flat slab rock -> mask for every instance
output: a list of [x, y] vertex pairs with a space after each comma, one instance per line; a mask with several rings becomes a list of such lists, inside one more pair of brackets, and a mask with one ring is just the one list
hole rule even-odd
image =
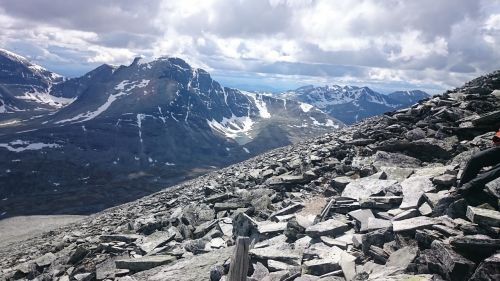
[[314, 238], [318, 238], [322, 236], [334, 236], [342, 234], [349, 229], [348, 225], [344, 223], [334, 219], [331, 219], [326, 221], [318, 223], [307, 228], [305, 232], [309, 236]]
[[399, 208], [402, 209], [414, 209], [418, 207], [418, 203], [423, 194], [430, 191], [434, 190], [434, 186], [429, 177], [425, 176], [412, 176], [401, 183], [403, 195], [403, 201]]
[[475, 223], [496, 227], [500, 227], [500, 212], [493, 210], [473, 207], [468, 205], [467, 210], [467, 218], [473, 222]]
[[342, 197], [347, 197], [359, 200], [361, 198], [366, 198], [374, 194], [378, 194], [396, 186], [399, 183], [395, 180], [383, 180], [372, 178], [362, 178], [351, 182], [347, 185], [342, 193]]
[[393, 232], [409, 231], [424, 228], [428, 226], [430, 226], [438, 222], [435, 219], [423, 216], [419, 216], [419, 217], [410, 218], [405, 220], [393, 221]]
[[176, 260], [175, 256], [165, 255], [159, 256], [149, 256], [133, 259], [124, 259], [115, 261], [116, 268], [121, 269], [128, 269], [132, 271], [141, 271], [150, 269], [158, 266], [167, 264], [172, 262]]
[[234, 247], [229, 247], [220, 249], [207, 253], [189, 257], [178, 260], [170, 264], [158, 267], [132, 275], [131, 281], [147, 280], [156, 281], [172, 280], [181, 281], [192, 281], [207, 280], [210, 275], [210, 268], [216, 265], [220, 265], [231, 256], [234, 250]]

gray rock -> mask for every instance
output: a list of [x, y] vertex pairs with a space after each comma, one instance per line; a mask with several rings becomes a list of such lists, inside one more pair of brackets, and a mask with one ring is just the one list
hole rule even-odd
[[415, 168], [420, 167], [421, 161], [413, 157], [398, 153], [394, 153], [382, 151], [377, 151], [374, 157], [374, 166], [378, 168], [384, 166], [392, 167], [411, 168]]
[[227, 210], [232, 210], [240, 208], [244, 208], [246, 205], [242, 202], [233, 202], [235, 203], [229, 202], [220, 202], [214, 204], [214, 210], [217, 212]]
[[188, 281], [193, 281], [206, 280], [209, 278], [212, 267], [217, 266], [222, 266], [224, 261], [230, 258], [234, 250], [234, 246], [213, 251], [208, 253], [192, 256], [177, 260], [169, 264], [150, 270], [136, 273], [132, 277], [136, 280], [165, 280]]
[[213, 221], [208, 221], [201, 224], [196, 227], [193, 233], [194, 237], [197, 238], [204, 236], [207, 233], [212, 229], [217, 226], [218, 222], [217, 220], [211, 220]]
[[400, 209], [409, 209], [418, 207], [418, 203], [422, 195], [426, 192], [434, 190], [434, 186], [427, 176], [412, 176], [401, 183], [402, 190], [403, 194], [403, 201], [400, 206]]
[[432, 241], [431, 247], [434, 253], [441, 264], [448, 278], [452, 280], [467, 280], [473, 273], [475, 266], [474, 262], [467, 259], [457, 253], [449, 246], [440, 241]]
[[500, 249], [500, 239], [493, 239], [487, 236], [483, 235], [468, 235], [464, 236], [459, 236], [451, 237], [449, 241], [453, 248], [459, 250], [461, 253], [466, 254], [472, 258], [477, 258], [481, 257], [485, 258], [491, 255]]
[[474, 281], [494, 281], [499, 280], [500, 276], [500, 253], [498, 253], [486, 259], [481, 263], [472, 276], [469, 280]]
[[86, 257], [89, 252], [87, 249], [82, 246], [78, 246], [75, 250], [72, 251], [68, 259], [67, 263], [70, 264], [75, 264], [79, 262]]
[[254, 271], [251, 277], [252, 278], [253, 278], [256, 280], [262, 280], [268, 276], [270, 272], [269, 271], [262, 263], [258, 262], [257, 263], [253, 265], [253, 267]]
[[158, 231], [144, 238], [142, 242], [138, 245], [140, 249], [146, 253], [148, 253], [152, 251], [156, 248], [164, 245], [170, 241], [174, 240], [175, 234], [165, 231]]
[[36, 259], [35, 260], [34, 262], [40, 267], [46, 267], [50, 265], [51, 263], [55, 261], [57, 257], [52, 253], [48, 253]]
[[407, 269], [410, 264], [414, 261], [418, 253], [418, 247], [412, 246], [406, 246], [392, 253], [387, 261], [386, 266], [397, 267], [401, 268], [405, 270]]
[[299, 210], [303, 208], [303, 204], [297, 203], [295, 203], [287, 207], [273, 213], [271, 215], [269, 218], [271, 220], [276, 217], [295, 213], [299, 211]]
[[356, 221], [356, 226], [357, 224], [358, 229], [367, 229], [368, 225], [367, 226], [369, 217], [370, 218], [374, 218], [373, 212], [369, 209], [357, 209], [359, 210], [352, 211], [347, 214]]
[[326, 221], [318, 223], [307, 228], [305, 232], [309, 236], [314, 238], [318, 238], [322, 236], [336, 236], [342, 234], [346, 231], [348, 230], [348, 225], [344, 223], [334, 219], [331, 219]]
[[378, 170], [383, 172], [387, 175], [387, 179], [390, 180], [395, 180], [399, 182], [400, 183], [402, 182], [410, 176], [414, 172], [414, 168], [406, 168], [382, 166], [382, 167], [378, 168]]
[[384, 228], [389, 228], [392, 226], [392, 222], [389, 220], [382, 219], [376, 218], [372, 217], [374, 218], [368, 218], [368, 220], [366, 224], [366, 228], [363, 228], [359, 231], [371, 231]]
[[425, 203], [421, 205], [418, 210], [421, 215], [426, 216], [430, 216], [428, 215], [432, 214], [433, 210], [431, 207], [428, 203]]
[[144, 236], [133, 234], [109, 234], [107, 235], [103, 235], [99, 236], [99, 239], [104, 242], [121, 241], [121, 242], [130, 243], [135, 241]]
[[425, 228], [431, 226], [436, 223], [435, 219], [423, 216], [418, 216], [420, 217], [416, 217], [408, 219], [403, 220], [393, 221], [393, 231], [396, 232], [411, 231], [413, 230]]
[[243, 236], [250, 237], [254, 237], [258, 235], [257, 226], [257, 222], [244, 213], [239, 213], [234, 217], [233, 222], [233, 235], [234, 237]]
[[490, 193], [496, 197], [500, 199], [500, 178], [498, 178], [494, 180], [489, 182], [486, 184], [486, 188], [488, 191]]
[[386, 243], [394, 240], [394, 236], [393, 232], [388, 229], [380, 229], [364, 234], [361, 238], [361, 242], [362, 250], [366, 255], [373, 244], [376, 246], [381, 247]]
[[387, 190], [396, 188], [397, 190], [399, 185], [397, 181], [393, 180], [382, 180], [370, 178], [362, 178], [357, 180], [350, 182], [345, 188], [342, 193], [342, 197], [347, 197], [355, 199], [366, 198], [372, 195], [381, 193], [385, 193]]
[[315, 259], [313, 260], [305, 261], [302, 266], [303, 268], [303, 273], [312, 275], [319, 276], [338, 270], [341, 268], [338, 262], [338, 260], [334, 259]]
[[339, 190], [344, 190], [344, 189], [349, 183], [353, 181], [353, 179], [349, 177], [345, 176], [340, 176], [342, 177], [337, 177], [332, 180], [331, 183], [332, 187], [333, 187]]
[[340, 261], [339, 263], [343, 273], [346, 281], [350, 281], [354, 279], [356, 275], [356, 269], [355, 262], [356, 258], [346, 252], [342, 252], [341, 256]]
[[215, 265], [210, 268], [210, 281], [217, 281], [221, 280], [221, 279], [224, 274], [224, 267], [220, 265]]
[[265, 235], [274, 234], [283, 232], [286, 228], [287, 226], [287, 222], [274, 222], [264, 221], [266, 222], [261, 222], [257, 223], [257, 229], [260, 234]]
[[437, 177], [435, 177], [433, 178], [432, 182], [437, 185], [445, 188], [453, 186], [457, 181], [457, 179], [456, 175], [445, 174]]
[[150, 269], [158, 266], [167, 264], [172, 262], [176, 260], [176, 258], [172, 256], [168, 255], [162, 255], [158, 256], [149, 256], [133, 259], [121, 259], [115, 261], [116, 268], [123, 269], [127, 269], [133, 271], [142, 271]]
[[467, 209], [467, 213], [466, 214], [468, 219], [473, 222], [477, 223], [481, 225], [485, 225], [489, 226], [498, 227], [500, 226], [500, 212], [493, 210], [473, 207], [468, 205]]
[[327, 236], [321, 236], [320, 239], [323, 243], [331, 247], [333, 247], [334, 246], [344, 250], [347, 250], [348, 244], [347, 242], [337, 239], [332, 238]]
[[367, 198], [363, 198], [359, 200], [359, 206], [362, 208], [381, 209], [385, 210], [389, 210], [395, 207], [400, 205], [404, 197], [400, 196], [372, 196]]
[[251, 249], [249, 252], [251, 256], [256, 258], [259, 260], [274, 260], [284, 262], [290, 265], [299, 266], [301, 263], [302, 255], [297, 251], [287, 247], [283, 248], [275, 247], [263, 247], [265, 248]]
[[95, 274], [91, 273], [81, 273], [73, 276], [75, 280], [80, 281], [90, 281], [94, 279], [95, 278]]
[[409, 209], [400, 213], [393, 217], [394, 222], [395, 221], [399, 220], [403, 220], [415, 217], [420, 215], [420, 213], [418, 210], [414, 209]]
[[[274, 272], [286, 271], [292, 269], [296, 268], [299, 266], [280, 261], [274, 260], [268, 260], [268, 263], [267, 261], [269, 271]], [[273, 275], [271, 274], [270, 274], [271, 276]]]
[[418, 140], [426, 138], [426, 132], [420, 128], [416, 128], [414, 129], [409, 131], [405, 133], [405, 137], [409, 140], [411, 141]]

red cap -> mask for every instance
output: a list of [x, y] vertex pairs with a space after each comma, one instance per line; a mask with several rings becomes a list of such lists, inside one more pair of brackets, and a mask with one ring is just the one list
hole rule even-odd
[[496, 133], [494, 137], [493, 136], [493, 141], [495, 144], [499, 144], [500, 142], [500, 128]]

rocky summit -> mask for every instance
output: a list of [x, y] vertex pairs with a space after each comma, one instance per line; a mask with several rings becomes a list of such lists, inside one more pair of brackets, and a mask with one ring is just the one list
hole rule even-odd
[[463, 194], [457, 192], [457, 180], [471, 154], [490, 145], [492, 134], [500, 125], [500, 71], [471, 81], [462, 87], [422, 101], [411, 107], [388, 113], [313, 139], [277, 149], [121, 206], [115, 207], [26, 241], [5, 246], [0, 251], [0, 267], [3, 280], [228, 280], [228, 271], [237, 264], [246, 267], [240, 260], [232, 260], [237, 237], [249, 237], [248, 266], [248, 280], [499, 280], [500, 271], [500, 243], [499, 180], [490, 182], [483, 188]]

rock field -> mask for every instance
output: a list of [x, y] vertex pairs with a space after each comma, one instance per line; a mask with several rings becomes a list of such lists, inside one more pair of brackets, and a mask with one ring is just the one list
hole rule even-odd
[[369, 119], [336, 132], [275, 150], [140, 199], [93, 215], [80, 222], [57, 229], [26, 241], [14, 243], [0, 249], [0, 280], [197, 280], [226, 280], [237, 236], [248, 236], [251, 241], [248, 280], [379, 280], [500, 280], [500, 214], [499, 209], [500, 179], [488, 183], [485, 187], [463, 194], [456, 192], [457, 181], [467, 160], [472, 153], [490, 146], [492, 133], [500, 127], [500, 71], [474, 80], [459, 88], [425, 100], [411, 107]]

